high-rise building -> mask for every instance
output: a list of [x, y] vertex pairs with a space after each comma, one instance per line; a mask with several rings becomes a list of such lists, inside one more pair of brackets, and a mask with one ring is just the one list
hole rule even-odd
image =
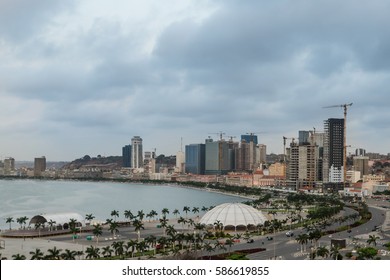
[[128, 168], [132, 167], [131, 166], [131, 145], [127, 145], [122, 148], [122, 157], [123, 161], [122, 166]]
[[191, 144], [185, 146], [185, 172], [188, 173], [194, 174], [198, 174], [202, 175], [205, 174], [205, 144]]
[[229, 147], [228, 142], [223, 140], [217, 141], [212, 141], [212, 139], [207, 139], [205, 145], [205, 175], [220, 175], [227, 174], [231, 169], [231, 163], [229, 155]]
[[131, 140], [131, 167], [134, 168], [143, 168], [143, 155], [142, 138], [139, 136], [134, 136]]
[[4, 174], [7, 175], [11, 175], [11, 174], [15, 169], [15, 159], [11, 157], [7, 158], [5, 158], [4, 161]]
[[256, 146], [258, 143], [258, 139], [257, 135], [251, 134], [247, 134], [245, 135], [241, 135], [241, 143], [244, 139], [246, 143], [254, 142]]
[[266, 163], [266, 155], [267, 157], [266, 151], [266, 147], [268, 147], [264, 144], [259, 144], [257, 147], [258, 154], [257, 152], [256, 157], [256, 162], [261, 163]]
[[176, 168], [179, 173], [185, 172], [184, 171], [185, 159], [185, 155], [183, 151], [178, 151], [176, 155]]
[[34, 159], [34, 176], [41, 176], [42, 174], [46, 169], [46, 159], [43, 155], [42, 157]]
[[355, 156], [366, 156], [366, 150], [361, 148], [357, 149], [355, 151]]
[[[341, 170], [343, 170], [344, 132], [344, 119], [339, 119], [331, 118], [324, 121], [324, 126], [325, 130], [324, 135], [324, 145], [323, 168], [323, 182], [334, 182], [333, 179], [336, 178], [335, 181], [338, 182], [339, 172]], [[333, 172], [334, 174], [330, 174]]]
[[310, 131], [299, 131], [299, 145], [302, 145], [309, 144], [310, 140]]
[[369, 157], [365, 156], [354, 156], [353, 159], [354, 171], [359, 171], [361, 176], [360, 179], [362, 179], [364, 175], [368, 175], [369, 173]]
[[252, 141], [247, 143], [245, 139], [243, 139], [240, 144], [240, 146], [236, 149], [235, 156], [235, 169], [239, 171], [252, 171], [257, 168], [256, 163], [257, 153], [256, 144]]

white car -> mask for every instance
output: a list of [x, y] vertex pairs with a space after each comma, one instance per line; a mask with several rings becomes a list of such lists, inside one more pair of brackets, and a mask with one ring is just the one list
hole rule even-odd
[[286, 233], [287, 238], [288, 237], [292, 237], [294, 235], [293, 231], [289, 231], [287, 232]]

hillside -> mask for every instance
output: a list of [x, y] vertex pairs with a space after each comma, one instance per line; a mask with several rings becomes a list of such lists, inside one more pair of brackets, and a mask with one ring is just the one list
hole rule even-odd
[[88, 165], [92, 165], [109, 164], [114, 163], [117, 165], [117, 169], [118, 168], [122, 167], [122, 156], [112, 156], [104, 157], [100, 156], [94, 157], [90, 157], [88, 154], [83, 157], [75, 160], [69, 163], [66, 164], [61, 168], [66, 169], [79, 169], [83, 166]]

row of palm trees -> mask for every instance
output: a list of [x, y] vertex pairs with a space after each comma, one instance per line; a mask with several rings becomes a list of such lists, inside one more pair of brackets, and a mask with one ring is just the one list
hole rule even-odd
[[[163, 255], [176, 255], [185, 253], [199, 256], [199, 252], [208, 252], [208, 255], [215, 250], [229, 251], [234, 244], [234, 239], [239, 239], [242, 235], [228, 236], [224, 243], [219, 242], [218, 239], [213, 241], [208, 239], [213, 233], [207, 231], [205, 226], [198, 223], [193, 225], [193, 231], [187, 232], [180, 232], [172, 225], [167, 224], [164, 230], [164, 235], [160, 236], [149, 235], [143, 239], [130, 239], [126, 241], [114, 241], [109, 245], [102, 247], [92, 245], [86, 248], [85, 252], [79, 251], [73, 251], [68, 249], [64, 250], [56, 248], [49, 249], [45, 255], [39, 248], [30, 252], [31, 260], [40, 260], [44, 259], [57, 260], [61, 259], [68, 260], [80, 258], [85, 255], [85, 259], [116, 258], [129, 258], [140, 257], [144, 255], [146, 251], [149, 251], [149, 256], [152, 257], [159, 253]], [[24, 255], [17, 254], [12, 256], [16, 260], [27, 259]], [[216, 227], [223, 229], [223, 225], [218, 221]]]

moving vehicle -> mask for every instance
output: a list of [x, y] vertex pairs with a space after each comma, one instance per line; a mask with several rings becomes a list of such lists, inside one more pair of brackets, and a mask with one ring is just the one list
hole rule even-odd
[[294, 235], [293, 231], [289, 231], [287, 232], [286, 233], [287, 238], [288, 237], [292, 237]]

